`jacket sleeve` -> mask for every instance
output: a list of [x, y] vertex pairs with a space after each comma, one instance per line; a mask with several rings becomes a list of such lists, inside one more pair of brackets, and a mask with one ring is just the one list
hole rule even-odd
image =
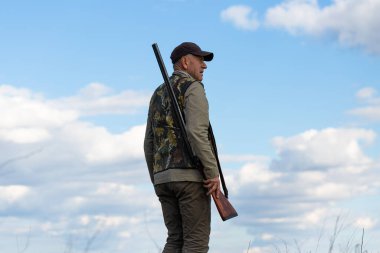
[[145, 135], [144, 142], [144, 152], [147, 165], [150, 177], [152, 183], [154, 183], [153, 168], [153, 161], [154, 157], [153, 146], [153, 133], [151, 121], [151, 116], [149, 111], [147, 122]]
[[210, 179], [219, 176], [216, 159], [212, 149], [212, 147], [208, 137], [209, 119], [209, 106], [202, 83], [195, 82], [186, 90], [185, 97], [184, 111], [186, 123], [186, 130], [191, 147], [196, 155], [200, 160], [204, 167], [204, 173], [207, 179]]

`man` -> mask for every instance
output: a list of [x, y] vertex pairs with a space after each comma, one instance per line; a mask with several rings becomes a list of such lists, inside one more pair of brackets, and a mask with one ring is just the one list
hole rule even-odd
[[208, 103], [202, 82], [204, 72], [207, 67], [205, 61], [213, 60], [213, 53], [201, 50], [200, 46], [190, 42], [184, 42], [175, 48], [171, 54], [174, 71], [170, 80], [186, 123], [186, 133], [193, 152], [199, 159], [205, 168], [201, 171], [195, 166], [187, 149], [179, 128], [179, 124], [174, 112], [168, 92], [164, 84], [160, 85], [154, 92], [150, 102], [144, 145], [145, 156], [151, 180], [154, 185], [155, 191], [161, 203], [165, 225], [168, 231], [168, 236], [163, 253], [203, 253], [208, 252], [211, 216], [211, 206], [210, 193], [218, 196], [220, 185], [219, 176], [216, 159], [208, 136], [209, 120]]

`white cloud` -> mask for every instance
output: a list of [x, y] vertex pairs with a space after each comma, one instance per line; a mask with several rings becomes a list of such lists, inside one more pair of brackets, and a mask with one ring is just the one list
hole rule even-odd
[[380, 106], [366, 106], [368, 107], [364, 107], [350, 110], [349, 113], [353, 115], [358, 116], [374, 121], [379, 121], [380, 119]]
[[83, 97], [90, 98], [98, 98], [108, 94], [112, 93], [112, 89], [100, 83], [92, 83], [87, 86], [79, 91], [79, 95]]
[[130, 238], [131, 236], [131, 232], [127, 231], [123, 231], [119, 233], [118, 236], [122, 238]]
[[70, 97], [63, 98], [51, 101], [51, 104], [59, 108], [63, 108], [75, 110], [82, 115], [116, 114], [133, 114], [144, 108], [149, 104], [150, 94], [131, 90], [125, 90], [118, 94], [114, 94], [111, 88], [99, 83], [91, 83], [86, 87], [79, 91], [77, 95]]
[[123, 225], [123, 224], [128, 222], [133, 224], [137, 224], [140, 223], [140, 220], [133, 218], [131, 219], [125, 216], [110, 216], [100, 215], [96, 215], [92, 218], [94, 219], [96, 223], [103, 225], [101, 226], [112, 227], [117, 227]]
[[357, 93], [357, 95], [356, 93], [357, 98], [365, 100], [363, 99], [369, 99], [374, 98], [377, 93], [376, 89], [375, 89], [371, 87], [367, 87], [360, 89]]
[[[322, 229], [326, 220], [338, 217], [344, 212], [352, 212], [349, 208], [342, 207], [339, 203], [349, 203], [354, 199], [378, 193], [378, 183], [380, 179], [380, 175], [375, 161], [365, 155], [364, 148], [375, 141], [376, 133], [371, 130], [355, 128], [328, 128], [320, 130], [309, 130], [294, 136], [286, 137], [278, 137], [274, 139], [273, 143], [278, 153], [278, 157], [269, 162], [264, 159], [246, 163], [240, 169], [238, 173], [234, 173], [230, 182], [233, 188], [232, 199], [237, 198], [240, 218], [237, 222], [249, 227], [254, 227], [256, 236], [265, 241], [260, 235], [266, 233], [274, 234], [273, 243], [278, 242], [277, 237], [283, 237], [293, 240], [296, 234]], [[288, 235], [290, 226], [292, 229], [292, 238]]]
[[[145, 125], [136, 126], [119, 134], [113, 134], [105, 128], [81, 121], [79, 116], [87, 113], [92, 110], [99, 112], [132, 112], [138, 107], [147, 107], [147, 97], [138, 92], [128, 91], [106, 97], [110, 89], [100, 84], [92, 84], [82, 90], [77, 97], [65, 98], [54, 100], [45, 99], [41, 94], [36, 94], [29, 90], [6, 85], [0, 85], [0, 113], [2, 117], [0, 124], [0, 141], [18, 144], [32, 144], [39, 145], [34, 149], [40, 149], [42, 145], [50, 148], [57, 147], [54, 155], [50, 154], [48, 161], [71, 154], [80, 160], [93, 164], [118, 162], [129, 159], [143, 159], [142, 145]], [[72, 101], [80, 102], [83, 106], [78, 106]], [[68, 152], [61, 153], [65, 148]], [[11, 155], [7, 158], [15, 157]]]
[[322, 171], [301, 171], [296, 175], [297, 179], [298, 180], [304, 182], [308, 184], [312, 184], [319, 183], [323, 182], [327, 180], [326, 176], [328, 176]]
[[[116, 135], [104, 127], [83, 121], [80, 117], [93, 109], [105, 112], [115, 107], [114, 112], [130, 112], [138, 108], [148, 107], [147, 97], [140, 92], [131, 91], [110, 95], [110, 89], [101, 84], [91, 84], [74, 97], [51, 100], [30, 90], [7, 85], [0, 85], [0, 113], [3, 117], [0, 123], [0, 197], [1, 209], [4, 215], [13, 215], [14, 209], [33, 220], [33, 224], [44, 232], [61, 237], [65, 230], [72, 231], [81, 231], [83, 226], [91, 226], [96, 223], [103, 223], [107, 226], [132, 226], [136, 219], [141, 220], [141, 218], [133, 218], [138, 209], [151, 208], [154, 194], [151, 188], [145, 189], [134, 184], [150, 183], [145, 165], [142, 146], [144, 135], [145, 125], [136, 125]], [[123, 214], [128, 217], [124, 223], [117, 219], [117, 215], [107, 216], [103, 214], [85, 216], [86, 212], [110, 212]], [[94, 106], [90, 109], [83, 104], [83, 108], [70, 102], [79, 101], [81, 97]], [[22, 218], [14, 214], [20, 222], [13, 231], [29, 231], [23, 229]], [[49, 222], [40, 217], [50, 217]], [[118, 210], [112, 210], [116, 205]], [[71, 215], [73, 220], [67, 218]]]
[[136, 126], [120, 134], [112, 134], [105, 128], [82, 122], [78, 122], [67, 125], [59, 132], [61, 138], [57, 139], [65, 146], [72, 146], [72, 150], [76, 150], [83, 160], [91, 164], [97, 164], [118, 162], [129, 159], [143, 159], [143, 149], [142, 145], [145, 131], [145, 125]]
[[282, 169], [303, 171], [301, 170], [329, 169], [336, 167], [353, 166], [366, 167], [373, 161], [363, 153], [361, 147], [364, 144], [371, 144], [375, 139], [376, 135], [374, 131], [362, 129], [340, 129], [329, 128], [321, 130], [310, 130], [295, 136], [287, 138], [280, 137], [274, 138], [273, 142], [278, 154], [279, 158], [273, 165]]
[[[15, 203], [15, 202], [19, 201], [28, 195], [31, 191], [32, 190], [28, 187], [23, 185], [10, 185], [6, 186], [0, 186], [0, 204], [3, 200], [4, 201], [9, 204]], [[0, 208], [4, 208], [4, 206], [0, 207]]]
[[274, 235], [273, 234], [265, 233], [261, 235], [261, 239], [265, 241], [269, 241], [273, 239], [274, 237]]
[[269, 253], [273, 252], [273, 247], [266, 246], [264, 247], [258, 247], [254, 246], [254, 247], [249, 248], [248, 252], [253, 253]]
[[25, 129], [29, 128], [48, 127], [52, 128], [66, 124], [75, 120], [79, 117], [76, 111], [65, 109], [59, 109], [48, 105], [47, 100], [43, 98], [41, 94], [36, 94], [29, 90], [22, 88], [18, 88], [8, 85], [0, 85], [0, 114], [3, 116], [0, 122], [0, 126], [3, 130], [16, 128], [21, 128]]
[[329, 213], [329, 210], [326, 208], [318, 208], [316, 209], [306, 213], [304, 216], [304, 227], [310, 226], [311, 224], [316, 225], [314, 224], [319, 224], [321, 223], [323, 219], [327, 217]]
[[369, 230], [367, 229], [372, 229], [377, 223], [378, 222], [374, 219], [370, 217], [359, 217], [355, 222], [355, 226], [359, 228]]
[[127, 197], [137, 193], [134, 187], [130, 185], [127, 185], [115, 183], [102, 183], [104, 184], [100, 185], [96, 191], [96, 194], [105, 195], [110, 195], [108, 194], [116, 195], [114, 194], [121, 195], [125, 195], [125, 197]]
[[6, 128], [0, 129], [0, 139], [17, 143], [33, 143], [42, 141], [46, 140], [50, 138], [50, 134], [46, 129], [42, 128], [29, 127], [25, 127], [23, 128]]
[[317, 0], [312, 1], [308, 0], [291, 0], [280, 4], [267, 10], [265, 22], [268, 26], [276, 27], [285, 29], [291, 33], [296, 34], [305, 34], [313, 36], [319, 36], [327, 34], [332, 34], [336, 36], [341, 44], [351, 46], [359, 46], [365, 48], [367, 51], [380, 54], [380, 33], [377, 32], [380, 30], [380, 17], [378, 14], [380, 11], [380, 2], [376, 0], [336, 0], [330, 5], [324, 7], [320, 7]]
[[239, 29], [252, 31], [257, 29], [260, 23], [264, 24], [268, 27], [273, 27], [283, 29], [294, 35], [303, 34], [316, 37], [331, 36], [337, 39], [339, 43], [345, 46], [360, 47], [371, 53], [380, 54], [380, 17], [378, 14], [380, 11], [380, 2], [377, 0], [334, 0], [331, 4], [321, 7], [317, 0], [288, 0], [267, 9], [264, 20], [260, 22], [251, 7], [244, 5], [238, 5], [232, 6], [222, 11], [221, 16], [223, 21], [230, 22]]
[[248, 155], [233, 155], [221, 154], [219, 157], [222, 162], [255, 162], [255, 161], [263, 163], [268, 162], [269, 158], [264, 156], [252, 155], [246, 154]]
[[256, 30], [259, 26], [259, 22], [257, 18], [256, 19], [256, 14], [252, 9], [251, 7], [243, 5], [235, 5], [237, 6], [232, 6], [226, 9], [221, 12], [221, 19], [226, 22], [230, 22], [236, 27], [243, 30]]
[[286, 29], [293, 34], [302, 31], [313, 34], [320, 34], [323, 30], [319, 19], [320, 15], [320, 12], [316, 1], [308, 1], [288, 1], [277, 6], [271, 8], [267, 10], [266, 17], [266, 24], [272, 26], [278, 27], [282, 27]]
[[320, 185], [313, 189], [309, 189], [307, 190], [308, 194], [314, 195], [314, 196], [318, 198], [329, 199], [343, 199], [348, 198], [353, 195], [352, 194], [352, 187], [349, 185], [341, 183], [329, 182], [330, 183], [325, 183]]
[[349, 114], [361, 117], [370, 120], [375, 121], [379, 121], [380, 119], [380, 98], [377, 93], [376, 89], [372, 87], [366, 87], [361, 89], [357, 92], [356, 96], [359, 100], [361, 102], [365, 104], [365, 106], [353, 109], [347, 112], [349, 113]]
[[267, 184], [280, 177], [282, 173], [274, 172], [270, 171], [266, 166], [262, 166], [262, 164], [249, 163], [244, 165], [241, 169], [239, 173], [239, 178], [240, 178], [239, 182], [244, 185], [244, 184], [257, 183], [263, 184]]

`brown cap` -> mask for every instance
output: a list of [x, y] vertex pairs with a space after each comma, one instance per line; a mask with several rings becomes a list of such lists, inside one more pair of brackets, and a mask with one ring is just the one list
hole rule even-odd
[[194, 43], [190, 42], [183, 42], [175, 48], [172, 52], [170, 57], [172, 61], [173, 64], [178, 61], [181, 57], [187, 55], [187, 54], [191, 54], [197, 56], [203, 56], [205, 61], [210, 61], [213, 59], [213, 55], [214, 56], [212, 52], [202, 51], [200, 47]]

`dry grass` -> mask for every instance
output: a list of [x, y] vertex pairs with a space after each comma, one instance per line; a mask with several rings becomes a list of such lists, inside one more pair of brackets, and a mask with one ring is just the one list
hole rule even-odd
[[[338, 216], [335, 221], [333, 232], [329, 238], [329, 241], [327, 251], [320, 251], [320, 246], [323, 232], [323, 228], [316, 241], [316, 246], [314, 250], [308, 250], [302, 249], [297, 240], [296, 240], [291, 244], [282, 239], [280, 244], [273, 245], [274, 250], [271, 252], [280, 253], [332, 253], [336, 252], [343, 253], [369, 253], [365, 248], [364, 241], [365, 235], [365, 231], [363, 227], [361, 234], [360, 241], [355, 242], [353, 233], [350, 238], [346, 240], [346, 243], [342, 246], [341, 244], [338, 250], [337, 245], [338, 238], [342, 232], [348, 228], [348, 226], [345, 226], [341, 221], [340, 215]], [[252, 253], [251, 250], [252, 250], [251, 245], [252, 242], [250, 240], [248, 248], [246, 253]]]

